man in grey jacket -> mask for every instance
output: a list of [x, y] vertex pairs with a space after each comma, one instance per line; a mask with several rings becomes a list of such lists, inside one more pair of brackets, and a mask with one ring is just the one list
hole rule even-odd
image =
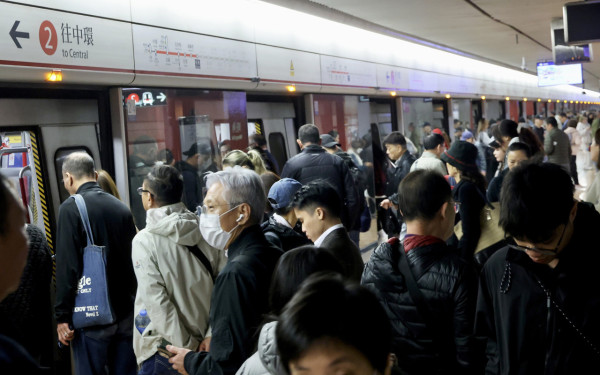
[[153, 168], [144, 180], [142, 187], [138, 190], [146, 213], [146, 227], [134, 237], [132, 248], [132, 258], [138, 285], [134, 314], [146, 309], [150, 322], [145, 328], [136, 325], [133, 334], [134, 351], [140, 368], [138, 375], [157, 374], [156, 368], [171, 367], [167, 358], [160, 355], [157, 350], [163, 339], [174, 345], [190, 349], [195, 351], [206, 336], [210, 336], [208, 324], [213, 280], [226, 262], [224, 253], [208, 245], [201, 234], [198, 223], [198, 217], [187, 209], [181, 201], [183, 186], [182, 176], [176, 168], [166, 165], [161, 165]]
[[432, 134], [424, 138], [423, 144], [425, 150], [420, 158], [415, 161], [410, 168], [410, 172], [421, 169], [428, 170], [433, 170], [438, 172], [442, 175], [447, 175], [446, 167], [444, 162], [440, 160], [440, 156], [444, 151], [444, 138], [438, 134]]
[[570, 141], [568, 135], [558, 128], [559, 126], [555, 118], [553, 117], [548, 117], [546, 121], [547, 123], [547, 130], [544, 142], [544, 150], [548, 158], [548, 162], [560, 165], [566, 171], [570, 174], [570, 160], [571, 150]]

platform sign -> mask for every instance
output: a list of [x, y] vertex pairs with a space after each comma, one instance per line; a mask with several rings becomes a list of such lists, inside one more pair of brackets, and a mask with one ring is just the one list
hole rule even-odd
[[52, 67], [66, 69], [76, 69], [131, 73], [133, 69], [133, 62], [131, 42], [131, 29], [129, 23], [61, 12], [21, 5], [0, 2], [0, 25], [7, 25], [0, 32], [0, 64], [5, 65], [44, 67]]
[[321, 74], [322, 84], [327, 85], [351, 86], [358, 87], [377, 87], [377, 68], [376, 64], [366, 62], [321, 55]]
[[163, 90], [159, 89], [123, 89], [124, 103], [133, 102], [135, 106], [140, 107], [167, 105], [167, 96]]
[[217, 78], [223, 77], [246, 78], [253, 78], [257, 76], [256, 51], [254, 44], [250, 43], [183, 32], [168, 30], [149, 26], [133, 25], [134, 56], [136, 65], [136, 72], [143, 74], [165, 73], [166, 75]]
[[319, 85], [321, 77], [320, 72], [320, 60], [318, 54], [262, 45], [257, 45], [258, 61], [258, 76], [263, 80], [270, 80], [279, 81], [285, 83], [305, 83]]
[[377, 64], [377, 86], [381, 88], [388, 89], [406, 89], [408, 86], [408, 70], [403, 68], [383, 65]]

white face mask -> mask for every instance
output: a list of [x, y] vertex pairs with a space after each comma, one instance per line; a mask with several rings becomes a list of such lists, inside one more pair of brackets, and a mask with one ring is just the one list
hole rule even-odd
[[220, 215], [216, 214], [209, 214], [203, 213], [200, 215], [199, 226], [202, 235], [208, 244], [219, 250], [225, 250], [225, 247], [230, 239], [233, 231], [240, 225], [238, 224], [228, 232], [223, 230], [220, 224], [220, 217], [230, 212], [239, 206], [237, 206]]

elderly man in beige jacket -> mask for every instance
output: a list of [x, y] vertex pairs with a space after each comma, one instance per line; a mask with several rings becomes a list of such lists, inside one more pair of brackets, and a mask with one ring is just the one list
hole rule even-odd
[[168, 362], [168, 356], [163, 356], [158, 348], [170, 344], [194, 350], [198, 349], [203, 340], [210, 335], [208, 324], [213, 281], [217, 274], [227, 263], [224, 253], [208, 245], [201, 235], [198, 224], [198, 217], [186, 209], [185, 205], [180, 201], [183, 187], [183, 181], [178, 170], [170, 166], [163, 165], [154, 167], [138, 190], [147, 213], [146, 227], [136, 235], [133, 241], [132, 254], [134, 269], [138, 283], [135, 305], [135, 314], [142, 317], [144, 309], [150, 321], [140, 325], [137, 319], [133, 338], [134, 350], [140, 370], [138, 374], [146, 375], [155, 374], [158, 367], [176, 373]]

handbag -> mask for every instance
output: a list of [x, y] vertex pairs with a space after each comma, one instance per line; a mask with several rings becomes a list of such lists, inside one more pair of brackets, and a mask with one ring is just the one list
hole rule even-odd
[[[504, 240], [505, 236], [504, 230], [502, 228], [499, 224], [500, 210], [498, 202], [490, 203], [478, 188], [480, 195], [484, 198], [485, 204], [480, 214], [480, 223], [481, 233], [474, 253], [475, 255], [483, 250], [488, 248]], [[462, 221], [459, 221], [455, 226], [454, 231], [459, 241], [463, 235], [462, 225]]]
[[78, 329], [93, 326], [100, 326], [114, 323], [116, 319], [109, 301], [106, 272], [106, 247], [94, 245], [94, 241], [88, 216], [86, 204], [80, 194], [73, 195], [80, 214], [83, 226], [86, 233], [87, 246], [83, 250], [83, 270], [78, 283], [72, 318], [73, 328]]

